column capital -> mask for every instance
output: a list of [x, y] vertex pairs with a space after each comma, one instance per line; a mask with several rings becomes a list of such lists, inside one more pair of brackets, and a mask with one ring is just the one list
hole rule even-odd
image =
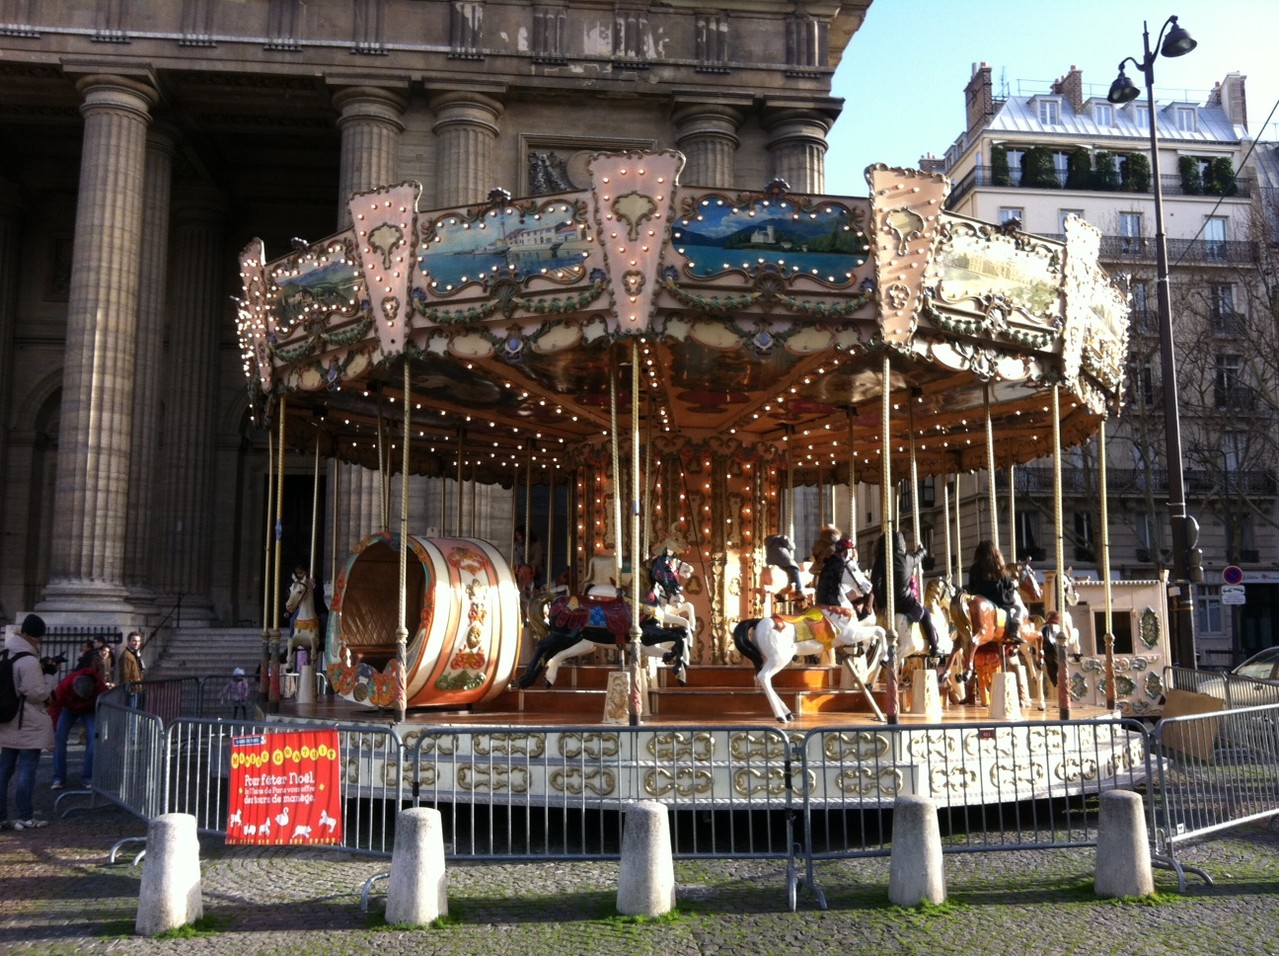
[[82, 96], [81, 113], [86, 114], [93, 111], [106, 110], [137, 113], [150, 122], [151, 111], [160, 101], [160, 94], [153, 84], [113, 73], [87, 73], [76, 79], [76, 90]]
[[768, 104], [765, 108], [762, 124], [769, 135], [769, 145], [773, 146], [786, 141], [805, 140], [821, 144], [823, 148], [827, 145], [826, 137], [834, 122], [834, 117], [819, 109], [808, 107], [798, 107], [787, 104]]
[[357, 85], [340, 87], [332, 94], [333, 103], [341, 113], [337, 122], [340, 129], [346, 123], [357, 120], [382, 122], [394, 126], [399, 132], [404, 130], [402, 115], [408, 105], [406, 97], [395, 90], [381, 86]]
[[432, 130], [438, 133], [443, 128], [454, 125], [468, 125], [484, 128], [495, 136], [499, 131], [497, 121], [506, 108], [501, 102], [482, 93], [471, 91], [453, 90], [435, 94], [430, 101], [430, 106], [437, 118]]
[[733, 105], [714, 102], [699, 102], [681, 101], [677, 99], [674, 105], [672, 121], [676, 127], [677, 138], [682, 139], [693, 136], [708, 135], [731, 138], [736, 145], [738, 139], [737, 132], [744, 118], [744, 109]]

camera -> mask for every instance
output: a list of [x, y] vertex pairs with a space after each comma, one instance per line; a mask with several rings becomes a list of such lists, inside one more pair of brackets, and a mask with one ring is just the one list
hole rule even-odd
[[42, 671], [47, 674], [55, 674], [61, 666], [67, 663], [66, 655], [61, 654], [51, 657], [45, 657], [41, 658]]

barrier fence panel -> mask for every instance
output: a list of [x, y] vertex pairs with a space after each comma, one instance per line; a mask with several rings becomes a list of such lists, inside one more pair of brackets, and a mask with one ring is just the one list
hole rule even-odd
[[343, 848], [388, 856], [393, 848], [394, 816], [405, 799], [400, 767], [404, 748], [399, 738], [390, 728], [300, 721], [285, 724], [260, 721], [230, 721], [206, 719], [179, 719], [169, 727], [167, 737], [167, 770], [164, 787], [164, 805], [167, 811], [194, 815], [199, 831], [225, 834], [231, 799], [229, 787], [232, 747], [236, 738], [267, 733], [322, 729], [338, 730], [343, 813]]
[[1270, 705], [1279, 705], [1279, 684], [1220, 671], [1209, 671], [1178, 667], [1165, 668], [1165, 685], [1170, 689], [1183, 690], [1216, 697], [1223, 702], [1225, 709]]
[[440, 809], [445, 829], [446, 854], [452, 858], [527, 859], [618, 858], [625, 808], [636, 800], [663, 802], [669, 809], [673, 851], [677, 857], [788, 857], [791, 851], [789, 787], [790, 746], [787, 736], [775, 728], [559, 726], [533, 727], [460, 727], [415, 729], [406, 736], [414, 804]]
[[937, 806], [945, 853], [1095, 845], [1098, 820], [1096, 794], [1111, 788], [1137, 789], [1149, 778], [1148, 735], [1141, 723], [1126, 718], [1064, 722], [1003, 722], [813, 730], [804, 735], [801, 746], [803, 849], [809, 887], [822, 898], [813, 876], [814, 861], [891, 853], [892, 805], [898, 796], [910, 794], [931, 798]]
[[1152, 838], [1157, 856], [1178, 873], [1181, 889], [1185, 889], [1184, 870], [1189, 869], [1175, 860], [1175, 846], [1226, 828], [1279, 815], [1279, 704], [1165, 718], [1156, 725], [1153, 744], [1159, 756], [1150, 804]]
[[99, 698], [95, 713], [96, 734], [93, 791], [147, 822], [163, 812], [163, 768], [165, 764], [166, 740], [163, 723], [154, 715], [123, 706], [123, 694], [113, 692]]

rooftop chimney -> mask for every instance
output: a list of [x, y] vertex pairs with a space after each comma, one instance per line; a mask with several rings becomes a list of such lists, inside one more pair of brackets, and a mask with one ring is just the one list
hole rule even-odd
[[967, 131], [971, 132], [994, 116], [992, 72], [987, 62], [982, 62], [979, 66], [974, 63], [972, 75], [965, 89], [966, 101]]
[[1082, 83], [1082, 72], [1073, 64], [1069, 72], [1063, 77], [1054, 82], [1051, 88], [1052, 92], [1063, 96], [1075, 114], [1081, 113], [1083, 108]]

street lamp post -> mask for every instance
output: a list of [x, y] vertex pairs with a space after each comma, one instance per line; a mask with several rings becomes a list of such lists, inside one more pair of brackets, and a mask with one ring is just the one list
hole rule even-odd
[[1177, 22], [1177, 16], [1172, 16], [1163, 24], [1156, 43], [1157, 53], [1150, 47], [1148, 23], [1143, 22], [1143, 57], [1140, 62], [1130, 56], [1120, 62], [1118, 76], [1112, 84], [1107, 98], [1111, 103], [1124, 104], [1136, 98], [1141, 93], [1124, 72], [1124, 65], [1130, 62], [1144, 75], [1149, 107], [1150, 148], [1153, 179], [1157, 278], [1157, 305], [1169, 494], [1168, 507], [1171, 527], [1173, 576], [1174, 664], [1186, 667], [1195, 667], [1194, 608], [1190, 585], [1193, 580], [1202, 581], [1201, 553], [1197, 547], [1198, 525], [1186, 512], [1183, 459], [1169, 284], [1169, 278], [1158, 149], [1153, 67], [1156, 56], [1175, 57], [1190, 52], [1197, 44]]

